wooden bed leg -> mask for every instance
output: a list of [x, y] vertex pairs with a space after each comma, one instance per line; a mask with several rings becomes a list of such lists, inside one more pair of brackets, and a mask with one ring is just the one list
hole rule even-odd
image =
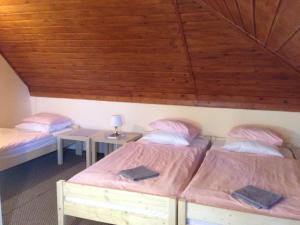
[[168, 225], [177, 225], [177, 200], [175, 199], [170, 199], [169, 202], [169, 221]]
[[64, 214], [64, 199], [63, 195], [64, 191], [63, 189], [64, 185], [64, 181], [58, 181], [57, 184], [57, 205], [58, 221], [58, 225], [67, 225], [66, 220], [66, 216]]
[[178, 203], [178, 225], [186, 225], [186, 209], [187, 205], [185, 201], [183, 200], [179, 200]]

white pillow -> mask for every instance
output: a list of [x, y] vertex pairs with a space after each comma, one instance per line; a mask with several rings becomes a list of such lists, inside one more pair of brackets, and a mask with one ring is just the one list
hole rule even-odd
[[191, 143], [186, 138], [180, 135], [176, 134], [168, 133], [160, 131], [153, 131], [149, 133], [142, 138], [141, 137], [142, 142], [144, 140], [155, 143], [164, 144], [169, 144], [181, 146], [187, 146]]
[[238, 141], [234, 142], [230, 142], [226, 143], [223, 147], [223, 149], [230, 151], [236, 152], [251, 153], [265, 155], [270, 155], [274, 156], [283, 157], [282, 152], [281, 154], [279, 150], [277, 147], [264, 144], [253, 141]]
[[58, 124], [50, 125], [38, 123], [22, 123], [15, 126], [16, 128], [29, 131], [39, 132], [48, 133], [61, 130], [72, 125], [72, 122], [70, 121], [66, 121], [66, 122]]
[[60, 124], [71, 121], [71, 119], [67, 117], [58, 114], [50, 113], [38, 113], [31, 116], [27, 117], [22, 120], [23, 123], [37, 123], [49, 125], [53, 125]]

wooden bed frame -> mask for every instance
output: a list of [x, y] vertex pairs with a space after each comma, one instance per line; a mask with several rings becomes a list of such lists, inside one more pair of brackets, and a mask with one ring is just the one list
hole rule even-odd
[[15, 166], [26, 162], [39, 157], [55, 151], [57, 150], [57, 143], [53, 143], [53, 144], [48, 145], [40, 148], [34, 149], [29, 152], [23, 153], [25, 154], [20, 154], [15, 156], [0, 158], [0, 172]]
[[187, 225], [187, 218], [201, 221], [214, 224], [223, 225], [300, 225], [300, 220], [295, 220], [280, 218], [268, 216], [257, 214], [242, 212], [231, 210], [219, 208], [193, 203], [187, 202], [181, 199], [178, 203], [178, 225]]
[[[103, 188], [66, 182], [61, 180], [57, 182], [58, 225], [67, 225], [67, 216], [77, 217], [105, 223], [120, 225], [177, 225], [177, 200], [174, 198], [164, 197], [128, 191]], [[68, 201], [68, 198], [74, 198], [90, 202], [86, 204], [80, 202]], [[146, 215], [145, 211], [149, 212], [153, 211], [161, 213], [163, 216]], [[132, 211], [132, 208], [137, 208], [144, 212]], [[118, 206], [122, 205], [122, 209], [114, 206]], [[124, 210], [124, 206], [129, 210]]]

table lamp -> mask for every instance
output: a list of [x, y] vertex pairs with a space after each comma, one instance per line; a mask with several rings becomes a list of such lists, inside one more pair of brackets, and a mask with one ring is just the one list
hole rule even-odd
[[111, 120], [111, 126], [114, 127], [115, 131], [116, 132], [110, 135], [112, 137], [116, 137], [116, 138], [120, 136], [120, 134], [118, 130], [118, 126], [119, 128], [122, 124], [122, 119], [120, 115], [112, 115]]

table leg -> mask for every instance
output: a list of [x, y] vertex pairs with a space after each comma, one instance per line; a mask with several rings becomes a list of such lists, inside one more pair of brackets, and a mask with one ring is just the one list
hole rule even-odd
[[91, 145], [90, 140], [89, 140], [85, 142], [86, 144], [86, 167], [89, 167], [91, 164]]
[[0, 197], [0, 225], [3, 225], [2, 214], [1, 200], [1, 195]]
[[107, 156], [109, 153], [109, 145], [111, 144], [105, 143], [104, 146], [104, 156]]
[[63, 141], [62, 139], [58, 137], [57, 140], [57, 147], [58, 165], [62, 165], [63, 163]]
[[80, 142], [78, 141], [75, 145], [75, 149], [76, 155], [81, 156], [83, 151], [83, 146], [82, 142]]
[[93, 165], [96, 161], [97, 153], [97, 147], [96, 149], [97, 145], [97, 142], [92, 141], [92, 145], [91, 149], [92, 153], [92, 163]]
[[109, 144], [108, 150], [108, 154], [110, 154], [113, 150], [112, 151], [114, 144]]

